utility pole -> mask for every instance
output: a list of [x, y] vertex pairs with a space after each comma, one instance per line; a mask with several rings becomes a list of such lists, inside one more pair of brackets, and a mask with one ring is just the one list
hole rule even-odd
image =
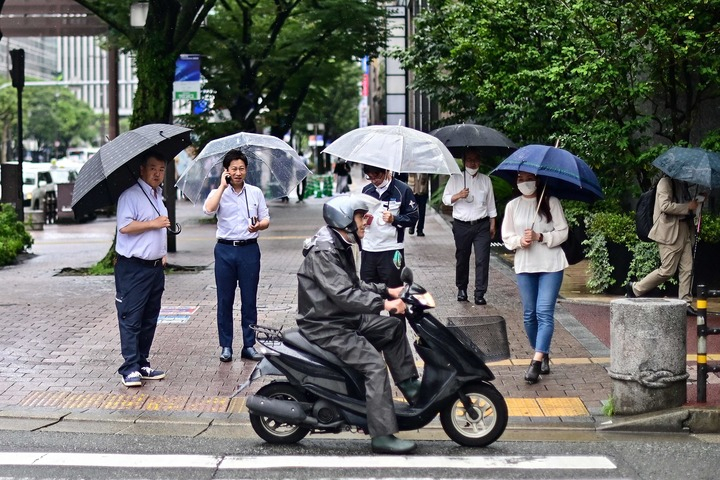
[[18, 123], [18, 196], [18, 201], [16, 204], [16, 210], [19, 221], [24, 222], [23, 191], [23, 159], [24, 155], [23, 146], [23, 127], [22, 104], [22, 93], [25, 82], [24, 66], [25, 60], [24, 49], [14, 49], [9, 52], [11, 57], [12, 64], [11, 75], [12, 85], [17, 89]]

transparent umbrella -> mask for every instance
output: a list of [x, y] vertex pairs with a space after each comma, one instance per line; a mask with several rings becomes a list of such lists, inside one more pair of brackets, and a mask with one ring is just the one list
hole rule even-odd
[[182, 173], [176, 185], [189, 200], [196, 204], [207, 196], [210, 190], [218, 186], [223, 169], [222, 160], [226, 153], [235, 149], [241, 150], [248, 157], [248, 167], [245, 182], [262, 189], [267, 198], [279, 198], [285, 196], [301, 182], [311, 172], [305, 165], [303, 160], [293, 148], [281, 139], [269, 135], [241, 132], [211, 141], [203, 149], [188, 168]]
[[417, 130], [401, 126], [374, 125], [353, 130], [343, 135], [331, 143], [323, 152], [353, 162], [403, 173], [456, 174], [461, 173], [456, 161], [450, 152], [440, 140], [433, 136]]

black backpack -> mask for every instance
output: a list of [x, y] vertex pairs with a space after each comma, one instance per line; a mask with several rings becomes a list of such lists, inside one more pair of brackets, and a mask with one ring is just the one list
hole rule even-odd
[[655, 186], [643, 193], [639, 199], [636, 208], [635, 218], [637, 235], [640, 240], [646, 242], [653, 242], [648, 236], [654, 224], [653, 219], [655, 200], [657, 187]]

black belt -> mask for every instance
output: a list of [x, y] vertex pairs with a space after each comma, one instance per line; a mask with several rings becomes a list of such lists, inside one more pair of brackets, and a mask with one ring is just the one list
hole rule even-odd
[[131, 262], [140, 264], [147, 267], [162, 267], [162, 258], [154, 260], [148, 260], [136, 257], [126, 257], [118, 254], [118, 259], [126, 260]]
[[258, 243], [257, 242], [257, 238], [253, 238], [245, 240], [232, 240], [222, 239], [220, 238], [216, 241], [221, 244], [236, 246], [244, 246], [254, 244]]
[[475, 225], [487, 220], [488, 220], [489, 217], [485, 217], [476, 220], [466, 221], [455, 219], [453, 220], [455, 221], [462, 224], [471, 225]]

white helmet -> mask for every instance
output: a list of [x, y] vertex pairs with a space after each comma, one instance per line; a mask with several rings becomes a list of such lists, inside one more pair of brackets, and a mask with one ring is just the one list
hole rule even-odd
[[333, 197], [324, 204], [323, 209], [323, 217], [328, 226], [343, 230], [349, 233], [353, 233], [357, 231], [357, 226], [354, 220], [354, 216], [356, 212], [366, 213], [379, 205], [380, 201], [366, 194], [357, 194], [353, 195], [341, 195]]

